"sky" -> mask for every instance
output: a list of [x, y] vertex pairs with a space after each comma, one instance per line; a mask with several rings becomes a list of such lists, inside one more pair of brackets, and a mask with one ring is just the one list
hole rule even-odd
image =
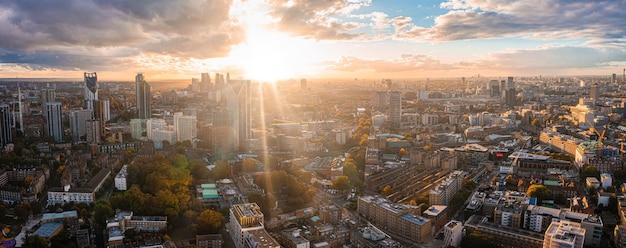
[[494, 76], [583, 75], [600, 75], [621, 74], [626, 65], [626, 16], [623, 12], [626, 0], [589, 1], [585, 0], [420, 0], [190, 0], [186, 1], [156, 0], [22, 0], [0, 2], [0, 78], [82, 78], [83, 72], [97, 72], [100, 80], [133, 80], [136, 72], [143, 72], [148, 80], [189, 79], [200, 76], [201, 72], [230, 72], [232, 76], [270, 82], [290, 78], [424, 78]]

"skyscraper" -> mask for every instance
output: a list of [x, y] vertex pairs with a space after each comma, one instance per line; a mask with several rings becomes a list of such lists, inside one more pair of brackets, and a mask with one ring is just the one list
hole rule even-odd
[[138, 119], [149, 119], [151, 116], [151, 101], [152, 99], [149, 84], [145, 81], [142, 73], [138, 73], [136, 76], [136, 103], [138, 115]]
[[70, 128], [72, 132], [72, 137], [74, 141], [77, 141], [82, 139], [80, 138], [86, 135], [86, 121], [91, 119], [93, 115], [92, 110], [88, 110], [84, 109], [86, 110], [75, 110], [70, 112]]
[[593, 101], [597, 101], [600, 95], [599, 88], [597, 83], [593, 83], [590, 88], [590, 97]]
[[240, 147], [243, 143], [245, 141], [251, 138], [251, 113], [250, 84], [250, 80], [231, 80], [222, 90], [222, 96], [226, 98], [227, 109], [233, 113], [233, 119], [231, 123], [236, 131], [235, 146]]
[[94, 105], [93, 101], [98, 100], [98, 88], [97, 77], [96, 72], [91, 73], [85, 72], [84, 75], [84, 92], [85, 108], [90, 110], [94, 110]]
[[59, 142], [63, 141], [62, 115], [62, 104], [59, 102], [47, 102], [45, 109], [45, 119], [47, 128], [46, 128], [48, 136], [52, 137], [55, 142]]
[[45, 88], [41, 90], [41, 97], [40, 95], [42, 105], [45, 105], [46, 102], [52, 102], [56, 101], [56, 98], [55, 89], [49, 87], [49, 84], [47, 84]]
[[193, 141], [197, 134], [197, 121], [196, 117], [192, 116], [187, 116], [180, 114], [175, 114], [174, 117], [174, 128], [176, 132], [176, 141], [178, 142], [189, 141]]
[[209, 73], [201, 73], [200, 91], [212, 91], [212, 86], [211, 79]]
[[388, 114], [389, 124], [391, 129], [399, 129], [401, 126], [402, 104], [402, 96], [401, 92], [397, 91], [393, 91], [389, 93], [389, 107]]
[[10, 106], [7, 104], [3, 103], [1, 104], [0, 105], [0, 144], [1, 148], [10, 143], [12, 143], [11, 116]]

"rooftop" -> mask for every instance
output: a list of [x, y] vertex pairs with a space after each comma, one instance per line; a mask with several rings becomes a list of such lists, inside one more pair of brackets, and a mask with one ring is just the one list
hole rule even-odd
[[43, 223], [32, 235], [38, 235], [44, 238], [51, 238], [58, 230], [63, 228], [63, 224], [60, 222], [51, 222], [47, 223]]

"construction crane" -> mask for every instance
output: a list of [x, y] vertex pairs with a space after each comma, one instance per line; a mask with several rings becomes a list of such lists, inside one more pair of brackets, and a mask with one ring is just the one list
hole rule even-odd
[[585, 118], [586, 121], [590, 126], [589, 130], [594, 132], [594, 133], [598, 135], [597, 143], [595, 144], [595, 148], [596, 154], [598, 157], [602, 157], [603, 152], [602, 150], [604, 146], [603, 145], [603, 140], [608, 127], [607, 125], [604, 125], [602, 130], [601, 132], [595, 128], [595, 125]]

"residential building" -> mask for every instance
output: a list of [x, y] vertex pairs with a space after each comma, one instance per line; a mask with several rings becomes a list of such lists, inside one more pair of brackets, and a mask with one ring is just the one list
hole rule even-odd
[[63, 141], [62, 110], [62, 106], [61, 102], [47, 102], [45, 106], [45, 115], [47, 135], [53, 138], [54, 142], [59, 142]]
[[560, 248], [565, 247], [578, 248], [582, 248], [584, 243], [585, 235], [585, 230], [579, 223], [564, 220], [557, 222], [552, 222], [546, 231], [544, 237], [543, 248]]
[[138, 73], [135, 78], [136, 95], [137, 119], [149, 119], [151, 116], [151, 105], [152, 97], [150, 89], [150, 85], [146, 82], [142, 73]]
[[444, 225], [443, 234], [444, 232], [444, 243], [443, 247], [460, 247], [461, 241], [463, 235], [462, 230], [463, 232], [463, 225], [460, 221], [453, 220]]

